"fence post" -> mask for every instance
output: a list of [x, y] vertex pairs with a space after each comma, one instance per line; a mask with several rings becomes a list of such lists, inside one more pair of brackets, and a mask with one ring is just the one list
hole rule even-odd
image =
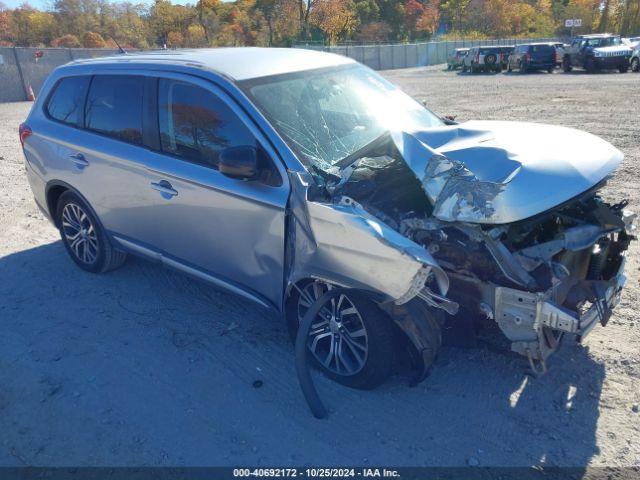
[[73, 53], [71, 48], [68, 48], [68, 50], [69, 56], [71, 61], [75, 60], [74, 59]]
[[17, 53], [17, 47], [14, 46], [13, 49], [14, 57], [19, 75], [21, 83], [23, 88], [24, 96], [25, 101], [29, 100], [29, 96], [27, 88], [20, 63]]

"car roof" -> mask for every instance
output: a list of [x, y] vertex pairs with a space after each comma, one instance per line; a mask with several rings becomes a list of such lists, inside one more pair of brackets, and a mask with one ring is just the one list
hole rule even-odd
[[338, 66], [355, 63], [352, 59], [338, 55], [310, 50], [290, 48], [274, 48], [239, 47], [235, 48], [220, 48], [161, 50], [139, 52], [75, 61], [73, 65], [95, 65], [135, 63], [146, 63], [152, 65], [187, 65], [193, 67], [211, 70], [237, 81], [320, 68]]

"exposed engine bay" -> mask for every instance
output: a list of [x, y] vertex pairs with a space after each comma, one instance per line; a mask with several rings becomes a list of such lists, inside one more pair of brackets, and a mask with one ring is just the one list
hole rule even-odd
[[[332, 171], [317, 171], [320, 187], [309, 188], [306, 194], [310, 230], [313, 231], [313, 205], [329, 205], [341, 212], [370, 218], [384, 243], [393, 243], [394, 237], [383, 230], [390, 229], [425, 251], [417, 254], [414, 247], [402, 247], [421, 262], [425, 268], [412, 272], [412, 284], [406, 293], [392, 296], [395, 304], [403, 304], [415, 298], [423, 300], [429, 308], [445, 310], [455, 320], [458, 315], [470, 316], [476, 322], [498, 326], [511, 343], [512, 350], [527, 357], [533, 370], [540, 373], [546, 370], [545, 359], [556, 349], [563, 334], [571, 333], [583, 338], [598, 323], [606, 325], [619, 298], [625, 279], [623, 272], [626, 251], [633, 236], [633, 214], [625, 210], [627, 203], [608, 204], [598, 194], [606, 179], [584, 192], [553, 208], [525, 219], [509, 223], [486, 223], [444, 219], [435, 212], [449, 202], [447, 212], [468, 211], [489, 215], [493, 212], [492, 201], [503, 189], [504, 183], [479, 181], [463, 164], [450, 160], [435, 152], [425, 167], [426, 176], [419, 177], [396, 139], [389, 135], [348, 158]], [[345, 242], [358, 242], [358, 236], [345, 235]], [[338, 279], [336, 284], [351, 285]], [[433, 194], [434, 184], [439, 192]]]

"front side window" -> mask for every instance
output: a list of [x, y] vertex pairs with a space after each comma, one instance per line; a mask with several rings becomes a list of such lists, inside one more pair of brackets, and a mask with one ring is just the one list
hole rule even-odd
[[57, 85], [47, 104], [46, 109], [49, 116], [58, 121], [72, 125], [78, 125], [82, 118], [82, 112], [86, 91], [89, 83], [90, 77], [86, 76], [75, 76], [62, 79]]
[[144, 83], [144, 77], [120, 75], [100, 75], [94, 77], [90, 86], [86, 104], [85, 123], [86, 128], [133, 144], [142, 144], [142, 130]]
[[442, 120], [376, 73], [364, 67], [357, 65], [349, 67], [313, 70], [251, 80], [241, 84], [245, 91], [303, 162], [327, 170], [391, 130], [414, 131], [443, 125]]
[[248, 128], [222, 100], [206, 89], [179, 81], [160, 79], [158, 92], [159, 124], [162, 151], [181, 157], [187, 160], [207, 166], [217, 168], [219, 155], [221, 151], [229, 147], [240, 146], [257, 146], [256, 139]]

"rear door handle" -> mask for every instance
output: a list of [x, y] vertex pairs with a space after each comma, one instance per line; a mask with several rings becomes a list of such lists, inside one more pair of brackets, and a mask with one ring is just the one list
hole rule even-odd
[[82, 153], [75, 153], [77, 154], [73, 154], [69, 155], [69, 157], [79, 168], [83, 168], [89, 165], [89, 162], [87, 161]]
[[178, 193], [172, 186], [169, 182], [165, 180], [161, 180], [160, 182], [152, 182], [151, 185], [152, 188], [160, 192], [164, 198], [168, 199], [174, 197], [178, 195]]

